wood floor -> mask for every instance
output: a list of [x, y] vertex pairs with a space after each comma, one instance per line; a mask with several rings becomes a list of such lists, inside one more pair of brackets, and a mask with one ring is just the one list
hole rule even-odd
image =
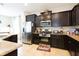
[[66, 50], [55, 48], [51, 48], [51, 52], [49, 52], [37, 50], [38, 45], [33, 44], [31, 45], [23, 44], [23, 46], [22, 47], [18, 49], [18, 56], [70, 56], [69, 52]]

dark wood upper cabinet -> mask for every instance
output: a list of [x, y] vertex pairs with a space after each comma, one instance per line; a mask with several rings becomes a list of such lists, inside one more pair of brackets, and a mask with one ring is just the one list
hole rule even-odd
[[[41, 26], [40, 25], [40, 21], [46, 19], [44, 20], [51, 20], [51, 23], [52, 27], [56, 27], [69, 26], [74, 26], [79, 25], [79, 4], [78, 4], [75, 6], [74, 7], [72, 10], [66, 11], [56, 13], [52, 13], [51, 15], [51, 12], [47, 14], [48, 13], [43, 13], [41, 14], [45, 17], [43, 17], [44, 19], [42, 19], [41, 15], [37, 16], [36, 14], [28, 15], [26, 17], [26, 21], [32, 21], [35, 25], [37, 27]], [[48, 14], [52, 16], [50, 18], [48, 17], [47, 19], [47, 16]], [[49, 18], [50, 19], [48, 19], [48, 18]]]
[[70, 25], [71, 21], [70, 23], [71, 17], [71, 12], [70, 11], [67, 11], [60, 13], [60, 20], [61, 26], [70, 26], [71, 24]]
[[71, 17], [71, 22], [72, 26], [75, 26], [76, 24], [76, 9], [74, 7], [71, 12], [72, 16]]
[[70, 24], [71, 12], [69, 11], [64, 11], [66, 12], [61, 12], [52, 14], [52, 26], [56, 26], [54, 27], [58, 26], [56, 27], [61, 26], [69, 26]]
[[34, 23], [36, 19], [36, 14], [30, 14], [32, 15], [27, 15], [26, 17], [26, 21], [32, 21]]
[[72, 10], [72, 26], [79, 25], [79, 4], [77, 4]]
[[52, 15], [52, 22], [51, 20], [52, 27], [56, 27], [60, 26], [59, 19], [59, 14], [57, 13], [53, 14]]
[[38, 27], [40, 26], [41, 16], [37, 16], [36, 19], [35, 23], [37, 28]]
[[76, 9], [76, 25], [79, 25], [79, 4], [75, 7]]

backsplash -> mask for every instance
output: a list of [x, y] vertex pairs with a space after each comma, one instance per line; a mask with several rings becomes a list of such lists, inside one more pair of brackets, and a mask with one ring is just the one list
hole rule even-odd
[[55, 30], [61, 31], [59, 30], [61, 30], [65, 32], [70, 31], [68, 32], [72, 32], [76, 29], [74, 28], [79, 28], [79, 26], [66, 26], [68, 27], [64, 26], [66, 27], [37, 27], [38, 30], [42, 29], [44, 31], [46, 29], [51, 30], [53, 32]]

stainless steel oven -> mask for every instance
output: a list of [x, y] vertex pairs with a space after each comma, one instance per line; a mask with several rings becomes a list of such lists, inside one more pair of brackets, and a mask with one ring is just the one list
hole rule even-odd
[[49, 43], [51, 35], [50, 33], [40, 33], [39, 35], [40, 39], [40, 43], [50, 44], [50, 41]]

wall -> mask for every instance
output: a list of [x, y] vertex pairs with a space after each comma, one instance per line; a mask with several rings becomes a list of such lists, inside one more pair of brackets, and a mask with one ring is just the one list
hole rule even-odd
[[9, 25], [11, 25], [11, 17], [10, 16], [6, 16], [0, 15], [0, 32], [10, 32], [10, 28]]
[[20, 29], [19, 38], [18, 42], [21, 43], [22, 43], [21, 40], [22, 40], [23, 28], [26, 21], [24, 20], [26, 20], [24, 12], [20, 17], [19, 22]]
[[18, 34], [20, 31], [20, 27], [19, 23], [20, 17], [18, 16], [8, 16], [0, 15], [0, 32], [9, 32], [13, 34]]

